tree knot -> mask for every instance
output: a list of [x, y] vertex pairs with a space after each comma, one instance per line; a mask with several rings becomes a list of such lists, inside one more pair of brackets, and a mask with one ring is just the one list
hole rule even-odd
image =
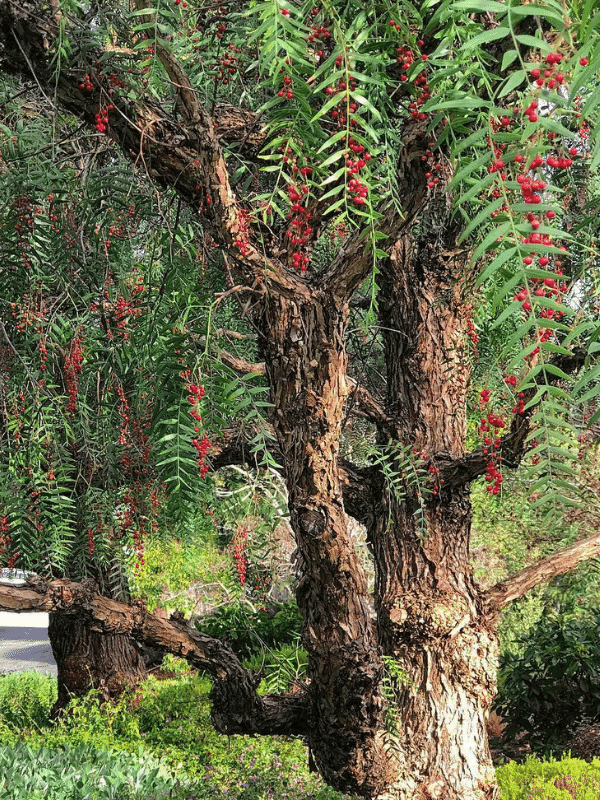
[[312, 538], [316, 538], [322, 534], [325, 529], [326, 523], [325, 515], [321, 512], [313, 509], [302, 508], [298, 510], [298, 523], [301, 530], [308, 536]]

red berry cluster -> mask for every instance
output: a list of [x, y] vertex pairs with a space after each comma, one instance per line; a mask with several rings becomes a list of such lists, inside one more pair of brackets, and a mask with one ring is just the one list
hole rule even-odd
[[129, 428], [131, 419], [129, 403], [125, 394], [123, 387], [119, 384], [117, 387], [117, 393], [119, 398], [118, 411], [121, 418], [121, 425], [119, 439], [119, 443], [124, 446], [128, 444], [130, 431]]
[[233, 541], [233, 556], [240, 586], [244, 588], [246, 582], [248, 569], [248, 560], [246, 556], [246, 552], [248, 547], [248, 539], [246, 529], [242, 527], [235, 535]]
[[87, 535], [88, 549], [87, 548], [88, 555], [93, 555], [95, 548], [95, 539], [94, 532], [92, 528], [88, 528], [86, 534]]
[[[419, 109], [431, 98], [430, 88], [428, 84], [427, 70], [423, 68], [414, 80], [414, 84], [418, 91], [417, 96], [409, 104], [409, 108], [411, 112], [411, 117], [416, 120], [424, 121], [427, 117], [426, 113]], [[405, 72], [412, 64], [415, 59], [411, 50], [409, 60], [408, 52], [409, 48], [403, 48], [402, 53], [402, 72], [400, 79], [407, 79]], [[427, 54], [420, 54], [419, 58], [421, 62], [427, 62]], [[419, 47], [423, 45], [423, 41], [419, 39], [418, 43]], [[409, 64], [406, 68], [404, 64]]]
[[235, 74], [242, 75], [242, 70], [238, 57], [242, 50], [234, 44], [230, 43], [225, 54], [217, 59], [217, 64], [216, 81], [224, 85], [228, 84]]
[[93, 88], [93, 85], [91, 81], [90, 77], [88, 73], [86, 73], [83, 80], [79, 85], [79, 87], [82, 91], [91, 92]]
[[241, 256], [244, 257], [249, 253], [249, 240], [250, 218], [248, 211], [240, 207], [238, 214], [238, 238], [234, 241], [234, 245], [238, 250]]
[[[290, 228], [285, 232], [290, 244], [294, 248], [306, 246], [309, 242], [314, 229], [310, 225], [311, 218], [309, 209], [302, 203], [309, 191], [307, 184], [301, 184], [300, 191], [292, 184], [288, 184], [288, 195], [290, 202], [290, 210], [286, 216], [290, 221]], [[309, 258], [305, 253], [295, 250], [292, 254], [292, 266], [305, 272], [309, 262]], [[312, 168], [303, 168], [302, 172], [306, 175], [308, 169], [312, 173]]]
[[207, 26], [208, 27], [215, 25], [216, 35], [217, 39], [222, 39], [228, 29], [228, 22], [229, 8], [225, 5], [220, 5], [217, 10], [215, 15], [209, 18]]
[[353, 154], [358, 155], [360, 158], [354, 159], [347, 157], [346, 162], [347, 174], [350, 178], [348, 185], [348, 190], [353, 197], [354, 204], [359, 205], [364, 205], [368, 194], [368, 187], [358, 178], [352, 177], [362, 170], [371, 159], [371, 154], [367, 151], [365, 146], [355, 141], [354, 137], [349, 137], [348, 141], [348, 145]]
[[201, 439], [196, 438], [192, 439], [192, 444], [197, 452], [197, 461], [199, 468], [201, 478], [205, 477], [209, 470], [209, 465], [205, 462], [206, 455], [210, 447], [210, 441], [207, 435], [205, 433]]
[[78, 387], [79, 377], [83, 364], [83, 348], [84, 336], [80, 334], [75, 337], [71, 343], [70, 349], [64, 359], [64, 376], [66, 389], [69, 396], [69, 400], [67, 404], [66, 409], [69, 414], [73, 414], [77, 408]]
[[[210, 440], [205, 433], [202, 438], [196, 437], [192, 438], [192, 444], [197, 453], [197, 460], [200, 471], [201, 478], [205, 477], [209, 470], [209, 466], [207, 465], [205, 460], [207, 452], [210, 447]], [[205, 392], [204, 387], [191, 382], [188, 386], [188, 401], [192, 406], [190, 413], [193, 418], [197, 423], [201, 422], [202, 417], [198, 410], [198, 404], [204, 396]], [[199, 429], [196, 424], [194, 431], [199, 434]]]
[[[188, 384], [188, 401], [192, 406], [190, 413], [196, 422], [200, 422], [202, 418], [198, 410], [198, 404], [205, 394], [205, 390], [203, 386], [200, 386], [194, 383]], [[195, 428], [196, 432], [199, 428]]]
[[10, 525], [8, 515], [0, 516], [0, 564], [9, 551], [12, 540], [10, 536]]
[[293, 99], [294, 95], [292, 85], [292, 78], [288, 75], [284, 75], [283, 80], [284, 87], [277, 92], [278, 97], [283, 98], [289, 100]]
[[[500, 446], [501, 442], [499, 433], [505, 426], [505, 422], [502, 416], [490, 412], [481, 417], [478, 432], [483, 438], [483, 454], [488, 457], [485, 479], [488, 484], [487, 491], [495, 495], [499, 495], [503, 479], [500, 469], [501, 461]], [[480, 403], [485, 406], [489, 404], [490, 398], [490, 392], [487, 388], [480, 392]]]
[[95, 126], [98, 132], [103, 133], [107, 130], [108, 124], [108, 113], [114, 109], [114, 105], [111, 103], [106, 106], [107, 107], [100, 108], [99, 112], [95, 116]]
[[[308, 37], [308, 43], [316, 41], [320, 42], [316, 51], [316, 56], [318, 60], [322, 59], [325, 55], [324, 44], [327, 40], [331, 39], [332, 34], [324, 25], [311, 25], [311, 33]], [[318, 9], [313, 9], [311, 13], [313, 15], [318, 12]]]
[[[521, 303], [524, 313], [529, 314], [535, 306], [535, 298], [552, 299], [559, 304], [568, 287], [560, 278], [563, 274], [561, 261], [546, 249], [556, 247], [552, 234], [539, 232], [540, 226], [550, 224], [556, 217], [556, 210], [545, 207], [536, 213], [532, 210], [523, 214], [523, 222], [530, 226], [530, 232], [522, 236], [521, 242], [529, 248], [523, 259], [524, 266], [548, 270], [548, 277], [528, 277], [526, 285], [519, 288], [512, 299]], [[518, 152], [512, 157], [522, 202], [530, 206], [543, 206], [546, 181], [541, 178], [539, 172], [542, 167], [547, 170], [565, 170], [573, 166], [573, 159], [579, 155], [577, 147], [570, 147], [567, 153], [559, 149], [544, 156], [537, 152], [540, 140], [546, 137], [550, 143], [558, 139], [558, 133], [541, 130], [527, 137], [528, 153]], [[512, 108], [512, 121], [507, 115], [492, 121], [492, 133], [505, 132], [521, 113], [530, 124], [538, 121], [539, 101], [537, 96], [542, 90], [562, 92], [568, 77], [558, 69], [563, 57], [558, 53], [549, 53], [543, 64], [533, 66], [530, 72], [533, 82], [533, 94], [521, 105]], [[487, 171], [498, 175], [491, 196], [499, 198], [505, 195], [505, 188], [500, 184], [507, 180], [509, 168], [505, 164], [511, 160], [507, 142], [488, 140], [493, 152], [493, 160]], [[527, 357], [529, 361], [539, 354], [541, 344], [552, 336], [553, 330], [542, 326], [537, 332], [538, 344]], [[562, 310], [542, 306], [538, 315], [540, 320], [556, 320], [565, 315]], [[500, 209], [494, 212], [494, 217], [501, 211], [510, 214], [510, 209], [505, 202]], [[585, 129], [583, 125], [580, 131], [583, 142]], [[565, 246], [560, 246], [561, 250], [566, 251]]]
[[[540, 88], [555, 89], [564, 84], [565, 76], [562, 72], [554, 70], [556, 66], [561, 63], [562, 59], [561, 55], [557, 53], [550, 53], [546, 58], [546, 68], [542, 67], [543, 71], [538, 67], [534, 67], [531, 71], [531, 75], [535, 80], [536, 86]], [[535, 115], [535, 120], [529, 121], [537, 121], [537, 115]]]
[[[358, 110], [358, 105], [351, 97], [349, 93], [357, 88], [358, 83], [352, 74], [348, 74], [348, 80], [340, 79], [332, 86], [328, 86], [324, 91], [329, 96], [342, 95], [338, 104], [331, 110], [329, 115], [337, 124], [338, 128], [344, 128], [347, 123], [353, 127], [358, 124], [356, 119], [351, 116], [348, 120], [347, 111], [352, 115]], [[340, 69], [343, 62], [343, 56], [338, 56], [334, 63], [336, 69]]]

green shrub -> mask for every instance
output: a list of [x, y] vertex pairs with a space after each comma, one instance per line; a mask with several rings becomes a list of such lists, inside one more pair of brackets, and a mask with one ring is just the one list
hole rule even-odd
[[594, 759], [591, 763], [571, 758], [565, 758], [560, 761], [540, 761], [530, 757], [526, 762], [520, 764], [512, 762], [497, 769], [497, 776], [501, 791], [501, 800], [574, 800], [597, 800], [600, 796], [600, 759]]
[[226, 639], [239, 657], [246, 658], [258, 653], [265, 647], [276, 649], [285, 644], [294, 644], [299, 641], [301, 629], [301, 618], [299, 610], [293, 600], [276, 606], [269, 612], [262, 610], [255, 610], [251, 605], [241, 602], [220, 608], [196, 622], [197, 629], [210, 635]]
[[498, 684], [497, 711], [507, 723], [504, 735], [509, 738], [522, 731], [526, 732], [533, 748], [539, 750], [559, 746], [569, 738], [578, 722], [584, 719], [595, 719], [600, 713], [600, 641], [597, 633], [600, 622], [600, 610], [583, 615], [556, 614], [545, 617], [522, 639], [525, 646], [521, 656], [508, 652], [501, 657]]
[[173, 610], [177, 608], [188, 614], [194, 612], [196, 604], [194, 593], [191, 589], [195, 584], [204, 587], [205, 597], [218, 604], [228, 598], [231, 579], [230, 557], [220, 552], [214, 541], [214, 535], [200, 530], [197, 536], [184, 539], [164, 540], [158, 537], [150, 538], [145, 545], [145, 562], [140, 574], [132, 579], [136, 595], [142, 597], [151, 611], [160, 606]]
[[[88, 783], [101, 777], [109, 783], [114, 780], [120, 791], [114, 796], [120, 799], [163, 800], [172, 795], [160, 793], [162, 784], [139, 783], [141, 793], [129, 795], [122, 779], [125, 769], [134, 768], [142, 753], [150, 758], [143, 763], [159, 769], [160, 780], [177, 775], [179, 781], [171, 784], [174, 800], [280, 800], [342, 800], [342, 795], [323, 785], [319, 777], [308, 772], [306, 748], [301, 741], [283, 737], [222, 736], [214, 731], [210, 721], [209, 692], [212, 684], [205, 676], [188, 675], [175, 679], [159, 681], [152, 678], [118, 703], [101, 705], [94, 693], [72, 704], [61, 723], [37, 730], [24, 725], [20, 732], [17, 725], [25, 720], [17, 715], [10, 737], [5, 737], [4, 746], [14, 754], [6, 757], [13, 773], [31, 771], [28, 752], [19, 749], [26, 744], [31, 751], [58, 754], [65, 752], [84, 753], [91, 764], [107, 762], [106, 752], [115, 758], [116, 770], [90, 776]], [[41, 800], [34, 783], [28, 784], [24, 794], [2, 794], [3, 764], [0, 760], [0, 800]], [[55, 793], [53, 779], [45, 781], [53, 788], [43, 795], [44, 800], [79, 800], [78, 788], [70, 795]], [[55, 763], [68, 776], [62, 755], [43, 757], [39, 760], [45, 771]], [[106, 795], [89, 791], [89, 800], [103, 800]], [[72, 790], [74, 782], [66, 777], [63, 783]], [[7, 745], [7, 738], [17, 745], [12, 751]], [[87, 780], [87, 773], [80, 769], [77, 773]]]
[[262, 680], [259, 690], [268, 693], [275, 693], [288, 691], [304, 680], [306, 674], [307, 660], [307, 654], [305, 650], [297, 645], [284, 645], [276, 650], [265, 650], [244, 662], [246, 666], [261, 673]]
[[48, 726], [50, 710], [56, 699], [57, 693], [56, 681], [53, 677], [32, 671], [0, 676], [0, 736], [3, 731], [30, 729], [39, 729]]

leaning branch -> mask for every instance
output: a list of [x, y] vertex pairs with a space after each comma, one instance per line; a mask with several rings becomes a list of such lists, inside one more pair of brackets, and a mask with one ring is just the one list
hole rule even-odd
[[553, 554], [544, 558], [509, 578], [491, 587], [484, 595], [484, 601], [493, 616], [499, 614], [505, 606], [521, 597], [532, 588], [572, 569], [583, 561], [600, 556], [600, 532], [591, 536]]
[[40, 611], [75, 616], [87, 619], [95, 632], [110, 634], [124, 634], [138, 641], [185, 659], [196, 669], [207, 671], [214, 679], [211, 697], [213, 702], [212, 717], [214, 726], [220, 733], [271, 734], [303, 735], [308, 731], [308, 699], [306, 690], [294, 695], [275, 695], [259, 696], [256, 691], [260, 675], [244, 667], [230, 648], [222, 641], [196, 631], [182, 620], [164, 620], [148, 612], [143, 604], [126, 605], [98, 594], [94, 581], [77, 582], [66, 580], [45, 581], [38, 577], [32, 577], [26, 586], [20, 587], [0, 583], [0, 610], [15, 612]]
[[[201, 104], [183, 69], [170, 51], [166, 42], [152, 40], [156, 52], [163, 64], [179, 100], [180, 120], [147, 100], [132, 100], [115, 87], [108, 76], [110, 64], [117, 74], [121, 67], [117, 54], [103, 50], [98, 42], [91, 45], [95, 33], [91, 26], [84, 34], [76, 27], [67, 28], [66, 34], [72, 36], [72, 51], [78, 51], [81, 59], [76, 68], [65, 68], [57, 76], [53, 53], [55, 43], [65, 32], [52, 8], [42, 0], [0, 0], [0, 68], [36, 82], [41, 91], [56, 99], [63, 107], [90, 125], [96, 124], [96, 114], [110, 104], [112, 108], [106, 133], [126, 155], [160, 185], [175, 190], [200, 217], [222, 247], [230, 253], [245, 281], [256, 286], [264, 283], [273, 291], [292, 297], [308, 296], [309, 290], [303, 281], [277, 259], [265, 255], [261, 245], [256, 243], [248, 215], [240, 204], [232, 189], [215, 122]], [[85, 72], [90, 76], [89, 85], [80, 88]], [[103, 66], [102, 72], [96, 67], [100, 62]]]
[[[518, 467], [528, 450], [528, 438], [531, 428], [531, 420], [545, 393], [536, 386], [527, 390], [523, 399], [526, 409], [522, 414], [513, 414], [510, 429], [500, 440], [499, 452], [502, 465], [514, 469]], [[434, 460], [439, 470], [438, 479], [446, 488], [471, 482], [485, 474], [489, 461], [489, 456], [480, 448], [458, 459], [451, 459], [443, 454]], [[556, 367], [566, 374], [575, 374], [583, 365], [587, 354], [581, 349], [568, 355], [558, 354], [551, 360], [550, 365]], [[553, 376], [548, 383], [557, 383], [560, 379]]]

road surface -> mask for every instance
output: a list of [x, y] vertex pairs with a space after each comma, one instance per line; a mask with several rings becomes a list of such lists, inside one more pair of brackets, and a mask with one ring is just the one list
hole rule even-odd
[[32, 670], [56, 676], [57, 670], [47, 633], [48, 621], [48, 614], [39, 612], [23, 613], [19, 614], [0, 611], [0, 674]]

